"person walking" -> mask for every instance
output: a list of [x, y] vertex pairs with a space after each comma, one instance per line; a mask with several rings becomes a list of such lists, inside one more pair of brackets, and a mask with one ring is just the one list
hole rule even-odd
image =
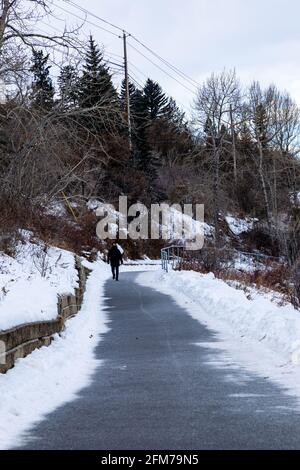
[[119, 268], [120, 264], [123, 264], [123, 260], [121, 251], [120, 251], [116, 242], [114, 242], [108, 253], [107, 263], [111, 265], [111, 268], [113, 277], [117, 282], [119, 279]]

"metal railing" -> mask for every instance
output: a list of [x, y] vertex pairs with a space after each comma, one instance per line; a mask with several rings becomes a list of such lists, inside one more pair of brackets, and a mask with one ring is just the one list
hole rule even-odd
[[161, 251], [161, 259], [162, 269], [168, 272], [170, 266], [174, 269], [178, 263], [182, 260], [184, 250], [185, 250], [184, 246], [174, 245], [172, 245], [172, 246], [164, 248]]
[[172, 245], [161, 250], [161, 261], [162, 269], [168, 272], [170, 268], [174, 269], [179, 266], [182, 261], [191, 262], [205, 262], [206, 258], [213, 254], [216, 258], [216, 254], [218, 251], [217, 258], [220, 263], [224, 263], [228, 265], [228, 267], [233, 266], [238, 262], [245, 262], [250, 264], [257, 263], [266, 264], [267, 262], [278, 263], [286, 263], [285, 259], [254, 252], [243, 252], [235, 249], [225, 248], [220, 249], [210, 248], [197, 251], [187, 251], [183, 245]]

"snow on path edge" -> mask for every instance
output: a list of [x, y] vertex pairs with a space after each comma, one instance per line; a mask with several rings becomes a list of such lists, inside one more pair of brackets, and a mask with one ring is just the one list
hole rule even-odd
[[56, 335], [50, 347], [44, 347], [35, 351], [25, 358], [17, 361], [15, 367], [0, 377], [0, 449], [4, 450], [24, 444], [31, 428], [45, 418], [45, 416], [64, 404], [77, 398], [79, 391], [90, 384], [95, 369], [101, 365], [101, 361], [97, 360], [94, 351], [102, 335], [109, 330], [107, 317], [103, 309], [105, 300], [104, 293], [104, 284], [110, 276], [110, 271], [107, 265], [100, 260], [92, 265], [88, 265], [94, 269], [88, 278], [82, 309], [76, 316], [68, 321], [66, 329], [60, 336]]

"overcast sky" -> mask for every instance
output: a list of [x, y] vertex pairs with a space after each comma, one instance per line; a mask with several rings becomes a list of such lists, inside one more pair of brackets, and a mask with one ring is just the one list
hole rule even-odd
[[[244, 85], [255, 79], [266, 85], [272, 82], [282, 89], [287, 89], [300, 105], [300, 0], [226, 0], [87, 0], [83, 2], [73, 0], [80, 5], [132, 33], [157, 53], [182, 70], [196, 81], [201, 82], [213, 72], [234, 68]], [[141, 85], [145, 79], [141, 72], [159, 82], [167, 93], [179, 101], [182, 105], [189, 106], [193, 99], [193, 94], [167, 76], [141, 56], [129, 46], [128, 51], [129, 61], [137, 67], [140, 71], [130, 66], [130, 71]], [[107, 56], [111, 53], [122, 55], [122, 40], [87, 24], [84, 28], [86, 34], [92, 32], [96, 39], [105, 46]], [[82, 14], [61, 0], [55, 0], [59, 4], [81, 16]], [[130, 42], [162, 67], [165, 67], [129, 38]], [[106, 26], [94, 18], [88, 18], [101, 26]], [[69, 15], [69, 22], [76, 22], [76, 19]], [[115, 61], [120, 62], [121, 58], [113, 56]], [[187, 87], [193, 89], [188, 83], [184, 82]], [[62, 20], [64, 15], [60, 10], [60, 16]]]

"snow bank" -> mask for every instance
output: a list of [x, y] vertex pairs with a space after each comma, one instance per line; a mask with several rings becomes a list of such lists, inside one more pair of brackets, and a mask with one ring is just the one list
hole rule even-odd
[[78, 275], [75, 265], [75, 259], [73, 253], [50, 246], [44, 253], [42, 244], [35, 244], [28, 242], [24, 244], [19, 244], [17, 248], [16, 259], [3, 254], [0, 255], [0, 330], [5, 330], [24, 323], [55, 319], [57, 315], [57, 298], [58, 294], [74, 293], [74, 289], [78, 286]]
[[228, 323], [233, 334], [240, 336], [244, 335], [260, 342], [264, 337], [264, 341], [275, 353], [279, 353], [288, 361], [295, 352], [295, 346], [297, 342], [296, 351], [300, 348], [300, 313], [291, 305], [279, 307], [267, 298], [260, 297], [250, 301], [242, 291], [230, 286], [223, 281], [215, 278], [213, 274], [203, 275], [198, 273], [181, 271], [183, 272], [171, 272], [167, 275], [156, 274], [156, 282], [162, 282], [166, 285], [184, 293], [193, 300], [199, 302], [203, 308], [218, 319]]
[[171, 296], [196, 319], [221, 334], [222, 341], [226, 338], [226, 349], [233, 351], [238, 361], [244, 361], [246, 366], [258, 373], [265, 375], [289, 388], [291, 392], [300, 396], [300, 376], [299, 372], [300, 358], [300, 313], [290, 304], [279, 307], [268, 298], [260, 296], [252, 300], [248, 299], [243, 291], [231, 287], [221, 280], [216, 279], [213, 274], [204, 275], [197, 273], [184, 271], [180, 272], [171, 271], [167, 274], [161, 271], [140, 274], [137, 281]]
[[16, 366], [4, 375], [0, 375], [0, 449], [7, 449], [20, 444], [26, 442], [26, 432], [43, 419], [46, 415], [65, 403], [75, 399], [79, 391], [90, 384], [95, 369], [100, 366], [101, 362], [96, 360], [94, 351], [103, 333], [108, 332], [107, 321], [104, 311], [104, 283], [110, 276], [110, 270], [103, 262], [99, 261], [93, 265], [94, 268], [87, 281], [87, 287], [81, 311], [73, 318], [68, 321], [66, 330], [61, 335], [57, 335], [50, 347], [44, 347], [23, 359], [17, 361]]

